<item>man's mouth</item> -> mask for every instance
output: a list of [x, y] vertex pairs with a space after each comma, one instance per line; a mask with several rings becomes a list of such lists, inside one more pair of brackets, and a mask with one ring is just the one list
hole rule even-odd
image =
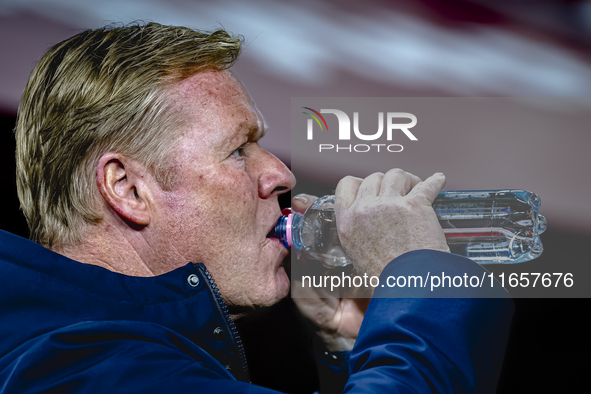
[[[267, 233], [266, 238], [280, 238], [278, 234], [276, 233], [277, 223], [277, 221], [271, 228], [269, 232]], [[278, 219], [279, 221], [279, 218]]]

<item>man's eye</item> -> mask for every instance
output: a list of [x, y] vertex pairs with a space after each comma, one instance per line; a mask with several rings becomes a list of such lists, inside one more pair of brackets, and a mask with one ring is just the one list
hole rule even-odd
[[242, 146], [233, 151], [231, 155], [237, 157], [243, 157], [244, 155], [244, 147]]

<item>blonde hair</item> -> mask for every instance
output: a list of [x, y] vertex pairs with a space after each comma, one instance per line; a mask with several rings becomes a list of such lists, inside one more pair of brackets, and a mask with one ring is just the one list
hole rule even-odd
[[117, 152], [133, 158], [152, 170], [161, 186], [167, 187], [171, 179], [164, 163], [167, 154], [175, 138], [180, 119], [172, 104], [169, 86], [204, 70], [225, 70], [233, 64], [240, 53], [242, 38], [229, 35], [226, 31], [200, 32], [185, 27], [167, 26], [154, 23], [136, 24], [126, 26], [111, 26], [83, 32], [54, 46], [46, 53], [33, 70], [21, 99], [16, 130], [17, 189], [22, 209], [27, 220], [32, 240], [53, 249], [80, 242], [86, 225], [101, 221], [97, 211], [99, 197], [96, 185], [96, 167], [101, 156], [108, 152]]

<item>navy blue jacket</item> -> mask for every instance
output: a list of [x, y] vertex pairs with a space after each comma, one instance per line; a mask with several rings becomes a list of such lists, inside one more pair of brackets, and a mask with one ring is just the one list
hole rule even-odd
[[[74, 261], [27, 240], [0, 230], [0, 393], [203, 393], [264, 393], [272, 390], [250, 384], [242, 343], [211, 275], [203, 265], [190, 263], [171, 272], [155, 277], [131, 277]], [[501, 365], [512, 312], [512, 304], [503, 288], [496, 288], [487, 294], [498, 298], [429, 299], [391, 297], [410, 297], [403, 289], [377, 288], [364, 320], [357, 343], [348, 358], [349, 377], [344, 391], [353, 393], [384, 392], [493, 392]], [[467, 259], [435, 251], [418, 251], [405, 254], [388, 265], [381, 276], [398, 275], [414, 267], [435, 271], [442, 268], [447, 273], [458, 272], [479, 275], [484, 272], [481, 267]], [[326, 369], [346, 378], [348, 374], [329, 362]]]

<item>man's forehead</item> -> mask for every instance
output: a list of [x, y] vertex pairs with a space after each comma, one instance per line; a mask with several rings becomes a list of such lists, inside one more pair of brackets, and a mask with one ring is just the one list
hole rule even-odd
[[240, 129], [247, 133], [250, 138], [258, 140], [263, 137], [267, 129], [264, 118], [245, 88], [235, 76], [229, 71], [218, 71], [213, 70], [202, 72], [184, 80], [175, 87], [177, 104], [182, 111], [188, 114], [193, 121], [201, 120], [208, 121], [213, 117], [230, 114]]
[[186, 102], [195, 102], [204, 105], [226, 106], [231, 105], [235, 105], [246, 100], [249, 104], [252, 102], [248, 93], [241, 83], [228, 71], [223, 71], [207, 70], [185, 79], [176, 86], [175, 89], [180, 99]]

